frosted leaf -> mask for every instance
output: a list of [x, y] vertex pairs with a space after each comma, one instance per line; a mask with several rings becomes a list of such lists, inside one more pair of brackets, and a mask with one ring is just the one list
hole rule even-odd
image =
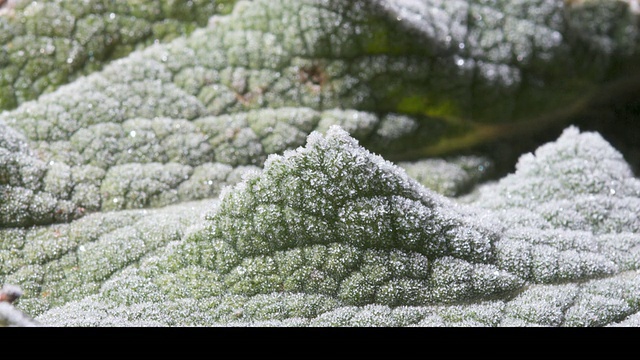
[[[462, 203], [432, 192], [388, 160], [422, 159], [486, 141], [506, 128], [521, 131], [539, 117], [556, 121], [614, 87], [617, 80], [635, 78], [638, 50], [637, 11], [627, 2], [565, 2], [545, 0], [511, 2], [382, 0], [378, 1], [258, 0], [238, 3], [146, 2], [96, 9], [92, 0], [80, 5], [24, 1], [24, 11], [0, 14], [0, 83], [8, 97], [1, 100], [0, 125], [0, 278], [25, 289], [18, 307], [44, 324], [78, 326], [509, 326], [568, 326], [632, 324], [639, 310], [637, 298], [639, 184], [622, 157], [598, 135], [569, 128], [558, 141], [522, 158], [515, 173], [480, 189]], [[420, 181], [443, 175], [434, 187], [454, 196], [483, 177], [479, 163], [447, 159], [410, 174]], [[208, 27], [195, 29], [210, 13], [224, 8], [228, 15], [211, 18]]]
[[6, 14], [0, 14], [2, 33], [0, 44], [2, 52], [11, 54], [11, 61], [0, 60], [2, 64], [0, 90], [0, 110], [10, 109], [53, 90], [83, 74], [98, 70], [103, 64], [128, 54], [137, 48], [148, 45], [159, 40], [166, 42], [176, 37], [190, 33], [194, 27], [205, 25], [209, 16], [219, 12], [216, 4], [200, 1], [191, 1], [187, 7], [170, 1], [144, 1], [133, 4], [115, 4], [92, 0], [79, 3], [70, 3], [63, 1], [34, 2], [23, 0], [11, 1]]
[[412, 162], [399, 162], [398, 166], [404, 168], [407, 173], [423, 185], [435, 191], [447, 196], [457, 196], [462, 195], [490, 174], [493, 166], [490, 159], [481, 157], [471, 156], [461, 156], [450, 159], [428, 159]]
[[[379, 315], [369, 315], [367, 311], [361, 312], [362, 320], [350, 319], [353, 325], [378, 324], [392, 314], [386, 306], [438, 304], [505, 294], [523, 285], [521, 280], [490, 265], [494, 259], [491, 246], [479, 246], [480, 241], [469, 238], [470, 234], [485, 234], [487, 243], [496, 240], [490, 231], [455, 214], [455, 204], [424, 188], [406, 175], [403, 170], [362, 148], [339, 127], [333, 126], [324, 137], [317, 132], [310, 135], [306, 146], [280, 156], [270, 155], [262, 172], [245, 177], [242, 183], [224, 193], [220, 205], [209, 215], [205, 226], [190, 233], [183, 241], [176, 243], [160, 258], [142, 265], [136, 276], [122, 274], [122, 301], [131, 302], [134, 295], [128, 288], [140, 282], [135, 277], [152, 274], [159, 289], [151, 292], [169, 294], [177, 300], [186, 297], [204, 298], [217, 295], [222, 300], [239, 296], [242, 320], [258, 325], [264, 320], [285, 320], [288, 316], [306, 318], [318, 316], [318, 310], [293, 315], [294, 299], [299, 296], [324, 298], [322, 309], [328, 310], [326, 303], [370, 306], [371, 311], [386, 309]], [[80, 266], [95, 276], [108, 276], [123, 262], [140, 252], [139, 239], [121, 240], [119, 236], [130, 236], [127, 231], [117, 231], [87, 247], [87, 251], [79, 254], [80, 260], [89, 259], [90, 263]], [[416, 223], [404, 231], [404, 239], [393, 234], [407, 210], [420, 214], [427, 224]], [[456, 279], [460, 290], [444, 286], [462, 270], [469, 276]], [[322, 178], [325, 192], [305, 192], [315, 188], [310, 182]], [[106, 283], [99, 292], [113, 301], [115, 293], [105, 291]], [[125, 254], [111, 244], [129, 244]], [[275, 295], [281, 300], [271, 305], [263, 301]], [[446, 234], [450, 226], [469, 230]], [[208, 308], [214, 318], [222, 316], [215, 308]], [[181, 279], [182, 289], [174, 288], [176, 277]], [[211, 274], [196, 282], [198, 272]], [[479, 243], [465, 248], [460, 247], [468, 241]], [[292, 187], [283, 185], [293, 183], [296, 178], [303, 180]], [[203, 292], [203, 280], [212, 293]], [[144, 298], [147, 290], [140, 289], [136, 292]], [[197, 272], [186, 271], [194, 266]]]
[[[597, 261], [591, 265], [584, 264], [579, 266], [599, 267], [606, 271], [615, 271], [616, 267], [606, 262], [619, 257], [617, 247], [613, 242], [607, 242], [599, 239], [605, 234], [637, 233], [640, 225], [634, 215], [640, 208], [640, 202], [637, 195], [640, 184], [633, 176], [623, 157], [596, 133], [580, 133], [574, 128], [568, 128], [556, 142], [542, 146], [533, 154], [524, 155], [518, 163], [516, 173], [506, 177], [496, 184], [481, 188], [481, 196], [474, 202], [483, 207], [494, 209], [521, 208], [539, 214], [550, 227], [565, 230], [537, 233], [530, 231], [518, 235], [512, 231], [510, 237], [517, 236], [531, 245], [551, 245], [561, 251], [572, 249], [604, 257], [599, 260], [590, 255], [582, 260], [575, 258], [578, 263]], [[522, 226], [523, 216], [505, 216], [504, 221], [516, 227]], [[612, 186], [616, 187], [616, 193], [609, 191]]]
[[[85, 294], [95, 294], [42, 313], [38, 321], [69, 324], [149, 324], [182, 325], [269, 326], [581, 326], [633, 323], [633, 316], [640, 310], [637, 287], [637, 258], [638, 238], [634, 233], [604, 234], [588, 226], [580, 231], [543, 222], [513, 222], [509, 216], [494, 216], [501, 211], [482, 207], [482, 202], [460, 205], [425, 188], [406, 175], [402, 169], [365, 150], [343, 130], [334, 125], [324, 135], [312, 132], [305, 147], [268, 157], [263, 170], [246, 175], [240, 184], [224, 189], [221, 201], [201, 222], [174, 240], [155, 256], [143, 258], [137, 266], [113, 275], [99, 289], [85, 290]], [[121, 254], [108, 244], [127, 232], [116, 232], [86, 247], [93, 262], [102, 270], [89, 271], [94, 276], [109, 269], [111, 261], [124, 261], [137, 253]], [[575, 133], [573, 137], [541, 147], [555, 158], [554, 144], [562, 148], [581, 143], [583, 134]], [[26, 281], [38, 269], [26, 267], [10, 279]], [[87, 311], [106, 307], [112, 315], [92, 319]], [[160, 301], [152, 312], [149, 301]], [[139, 240], [118, 241], [133, 246]], [[528, 210], [522, 207], [516, 214], [525, 215]], [[115, 308], [126, 304], [127, 313]], [[501, 186], [501, 181], [482, 190]], [[606, 144], [598, 153], [607, 154]], [[537, 229], [531, 224], [547, 224]], [[564, 174], [553, 178], [561, 181]]]

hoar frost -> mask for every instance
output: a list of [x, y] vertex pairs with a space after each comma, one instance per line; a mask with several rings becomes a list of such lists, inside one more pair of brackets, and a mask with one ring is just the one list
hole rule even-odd
[[[573, 109], [636, 69], [638, 46], [637, 9], [622, 1], [569, 2], [557, 0], [513, 1], [508, 4], [479, 1], [323, 1], [257, 0], [237, 2], [154, 2], [154, 11], [145, 0], [115, 8], [91, 0], [81, 4], [25, 1], [0, 15], [0, 88], [6, 88], [0, 99], [0, 160], [0, 281], [21, 286], [25, 294], [16, 305], [43, 324], [77, 326], [269, 325], [274, 326], [534, 326], [630, 325], [638, 323], [638, 182], [620, 155], [598, 135], [569, 128], [560, 139], [522, 158], [515, 173], [479, 189], [463, 204], [439, 195], [423, 186], [457, 197], [476, 185], [491, 164], [479, 158], [399, 163], [406, 171], [384, 159], [429, 155], [467, 146], [503, 125], [530, 128], [528, 119]], [[216, 16], [206, 28], [192, 29], [215, 12], [232, 10], [227, 16]], [[0, 315], [18, 325], [13, 307], [4, 307]], [[223, 193], [221, 202], [207, 201]], [[171, 42], [160, 41], [185, 33]]]
[[[638, 222], [618, 225], [619, 232], [589, 224], [578, 230], [575, 224], [564, 228], [530, 210], [543, 195], [532, 189], [516, 212], [483, 199], [492, 192], [492, 200], [513, 187], [511, 179], [536, 168], [552, 170], [567, 148], [573, 152], [572, 159], [606, 160], [601, 177], [606, 183], [609, 170], [625, 165], [621, 157], [598, 135], [569, 128], [557, 142], [543, 146], [533, 155], [525, 155], [516, 172], [493, 185], [486, 185], [474, 202], [463, 205], [429, 190], [407, 176], [404, 170], [364, 149], [342, 129], [334, 125], [325, 134], [311, 133], [305, 147], [268, 157], [263, 170], [245, 177], [241, 184], [225, 189], [219, 205], [208, 215], [206, 221], [135, 268], [135, 276], [126, 272], [109, 280], [109, 289], [118, 289], [118, 293], [137, 292], [124, 302], [104, 286], [94, 295], [45, 312], [36, 320], [66, 325], [129, 324], [154, 321], [161, 325], [328, 326], [585, 326], [614, 324], [638, 312], [640, 300], [638, 269], [640, 265], [640, 238], [635, 230]], [[634, 208], [636, 180], [629, 174], [610, 173], [624, 184], [618, 204], [620, 211]], [[605, 186], [600, 197], [590, 186], [564, 188], [565, 195], [578, 198], [587, 192], [595, 207], [611, 197]], [[590, 168], [586, 161], [583, 168], [563, 174], [567, 167], [562, 166], [548, 179], [565, 183], [573, 173]], [[84, 318], [93, 307], [104, 309], [105, 316]], [[523, 188], [539, 181], [533, 176], [521, 178]], [[162, 300], [152, 309], [144, 304], [162, 294]]]

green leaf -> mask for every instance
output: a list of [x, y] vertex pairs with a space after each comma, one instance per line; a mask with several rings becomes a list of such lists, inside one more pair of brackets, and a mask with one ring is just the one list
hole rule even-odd
[[144, 0], [135, 2], [94, 0], [78, 2], [71, 2], [58, 0], [42, 1], [17, 0], [8, 2], [0, 12], [0, 110], [11, 109], [27, 101], [35, 99], [44, 93], [50, 92], [82, 75], [99, 70], [107, 62], [128, 55], [131, 51], [160, 42], [166, 42], [191, 32], [198, 27], [204, 26], [212, 15], [219, 12], [228, 13], [235, 1], [190, 1], [186, 2], [169, 0], [155, 1]]
[[[473, 204], [463, 205], [428, 190], [406, 175], [402, 169], [363, 148], [343, 130], [334, 125], [325, 136], [315, 132], [310, 135], [306, 146], [268, 159], [262, 172], [253, 174], [226, 191], [209, 215], [187, 234], [105, 282], [95, 294], [42, 313], [36, 320], [49, 324], [83, 326], [119, 325], [202, 326], [220, 325], [331, 326], [404, 326], [413, 325], [514, 326], [598, 326], [614, 324], [640, 311], [640, 259], [639, 219], [629, 214], [638, 210], [640, 181], [623, 171], [627, 163], [597, 134], [568, 129], [557, 142], [543, 146], [534, 154], [522, 157], [518, 171], [494, 185], [487, 185]], [[621, 181], [615, 195], [607, 187], [594, 192], [592, 187], [563, 187], [558, 191], [588, 209], [606, 209], [613, 217], [597, 217], [586, 223], [577, 209], [562, 209], [563, 203], [538, 203], [545, 191], [541, 186], [529, 191], [519, 205], [498, 206], [491, 199], [517, 200], [507, 192], [516, 177], [524, 190], [540, 181], [529, 173], [534, 169], [545, 169], [545, 180], [564, 184], [591, 171], [595, 160], [600, 165], [594, 176], [607, 183], [612, 176]], [[565, 223], [546, 218], [541, 209], [566, 210]], [[573, 169], [561, 163], [570, 149]], [[106, 248], [99, 258], [110, 258], [114, 248]]]

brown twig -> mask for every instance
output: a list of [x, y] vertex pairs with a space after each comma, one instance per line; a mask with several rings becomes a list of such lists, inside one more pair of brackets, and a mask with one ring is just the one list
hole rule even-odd
[[0, 290], [0, 302], [6, 302], [11, 304], [12, 303], [20, 297], [23, 293], [20, 287], [13, 285], [9, 285], [5, 284]]

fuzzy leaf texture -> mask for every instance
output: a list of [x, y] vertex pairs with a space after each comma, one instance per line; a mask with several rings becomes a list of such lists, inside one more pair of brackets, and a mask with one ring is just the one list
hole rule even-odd
[[9, 0], [3, 2], [4, 7], [0, 9], [0, 110], [12, 109], [26, 101], [35, 99], [43, 93], [49, 92], [81, 75], [98, 70], [108, 61], [125, 56], [132, 51], [154, 42], [164, 42], [191, 32], [197, 27], [206, 25], [208, 17], [218, 12], [228, 12], [232, 6], [233, 1], [192, 1], [186, 2], [166, 0], [122, 1], [91, 0], [82, 2], [57, 0], [45, 1]]
[[[12, 305], [1, 302], [0, 324], [78, 326], [638, 326], [640, 305], [640, 220], [640, 184], [621, 154], [599, 135], [569, 126], [558, 140], [521, 157], [515, 172], [494, 183], [481, 184], [491, 160], [470, 155], [452, 160], [424, 158], [491, 139], [498, 134], [561, 121], [612, 89], [622, 89], [639, 76], [640, 34], [636, 1], [321, 1], [254, 1], [195, 3], [183, 9], [180, 2], [87, 2], [75, 9], [70, 3], [54, 1], [19, 5], [0, 15], [0, 25], [6, 28], [0, 62], [8, 96], [0, 117], [0, 282], [19, 285], [25, 294]], [[68, 61], [64, 48], [56, 44], [52, 57], [32, 57], [41, 42], [63, 42], [84, 54], [110, 37], [115, 44], [101, 49], [95, 63]], [[47, 24], [48, 14], [73, 23], [69, 34]], [[173, 36], [155, 43], [159, 24], [170, 22]], [[125, 17], [141, 33], [107, 24]], [[90, 42], [79, 24], [94, 24]], [[27, 26], [36, 12], [44, 25]], [[461, 200], [453, 197], [473, 189], [473, 195]], [[162, 11], [143, 16], [149, 6]]]

